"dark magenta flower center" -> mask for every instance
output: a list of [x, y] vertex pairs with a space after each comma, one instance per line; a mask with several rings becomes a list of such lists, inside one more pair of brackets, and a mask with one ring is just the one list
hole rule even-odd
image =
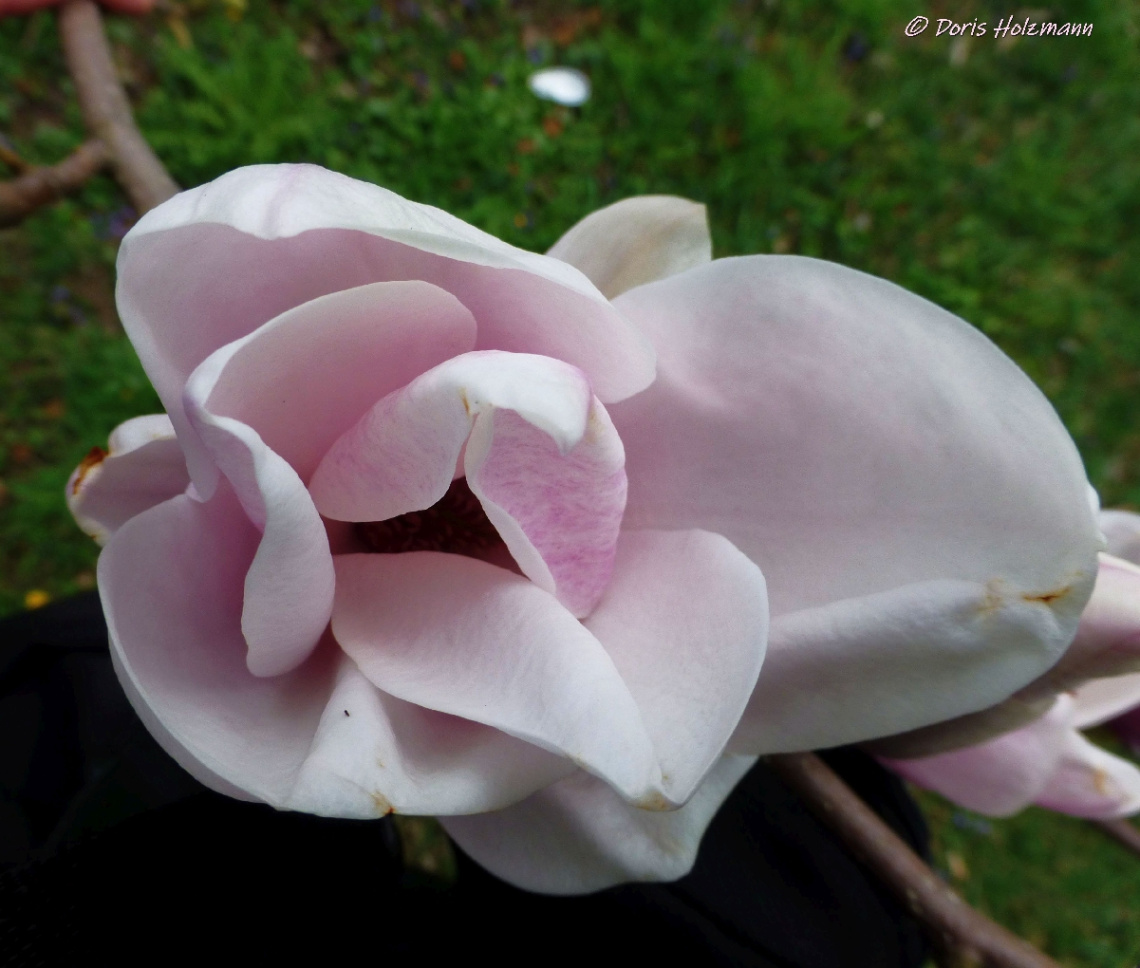
[[357, 533], [371, 551], [390, 554], [417, 551], [441, 551], [486, 560], [499, 557], [499, 552], [506, 552], [505, 545], [464, 478], [455, 479], [441, 500], [425, 510], [408, 513], [383, 521], [356, 524]]

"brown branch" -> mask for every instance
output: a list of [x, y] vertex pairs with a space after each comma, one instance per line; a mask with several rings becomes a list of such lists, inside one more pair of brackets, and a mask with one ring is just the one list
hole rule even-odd
[[1108, 820], [1097, 820], [1092, 822], [1110, 836], [1134, 852], [1140, 855], [1140, 830], [1126, 819], [1112, 819]]
[[810, 809], [839, 835], [851, 852], [876, 873], [887, 886], [925, 926], [945, 965], [962, 968], [1061, 968], [1056, 962], [968, 905], [925, 864], [823, 761], [811, 753], [771, 755], [767, 760], [785, 782], [806, 802]]
[[91, 134], [107, 146], [113, 170], [137, 211], [142, 214], [179, 192], [178, 188], [135, 124], [127, 97], [117, 77], [98, 8], [92, 0], [72, 0], [63, 6], [59, 15], [60, 30], [66, 61], [76, 87], [85, 123]]
[[101, 141], [92, 140], [83, 144], [64, 160], [55, 165], [29, 168], [17, 178], [0, 183], [0, 227], [8, 227], [17, 224], [38, 208], [77, 190], [92, 176], [109, 162], [109, 154]]
[[24, 174], [33, 167], [14, 150], [3, 136], [0, 136], [0, 161], [6, 165], [18, 174]]

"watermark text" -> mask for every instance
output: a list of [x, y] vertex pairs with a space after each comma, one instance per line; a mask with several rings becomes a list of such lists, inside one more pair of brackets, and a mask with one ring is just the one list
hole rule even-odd
[[[977, 19], [967, 22], [958, 22], [945, 18], [937, 18], [934, 36], [958, 37], [962, 36], [979, 37], [990, 35], [999, 38], [1025, 36], [1030, 37], [1091, 36], [1094, 27], [1093, 23], [1063, 23], [1034, 21], [1027, 17], [1022, 20], [1004, 16], [994, 25]], [[917, 16], [906, 25], [904, 32], [909, 38], [923, 34], [931, 24], [929, 17]]]

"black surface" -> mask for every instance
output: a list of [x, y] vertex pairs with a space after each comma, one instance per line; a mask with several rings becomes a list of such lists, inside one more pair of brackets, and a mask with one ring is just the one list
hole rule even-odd
[[[926, 950], [916, 925], [761, 762], [741, 783], [712, 823], [692, 874], [673, 884], [629, 885], [581, 898], [551, 898], [517, 891], [458, 854], [459, 877], [449, 886], [403, 870], [394, 829], [388, 821], [332, 821], [234, 801], [207, 791], [166, 757], [141, 726], [114, 679], [98, 597], [93, 592], [0, 622], [0, 963], [14, 966], [75, 965], [106, 957], [113, 964], [168, 964], [202, 957], [221, 964], [337, 964], [422, 965], [484, 961], [497, 965], [654, 963], [771, 968], [919, 968]], [[837, 750], [825, 757], [870, 805], [921, 852], [928, 836], [922, 817], [899, 781], [858, 750]]]

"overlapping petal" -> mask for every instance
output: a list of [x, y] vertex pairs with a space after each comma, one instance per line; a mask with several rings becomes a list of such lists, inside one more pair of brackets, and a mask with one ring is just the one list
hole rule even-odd
[[[773, 721], [756, 733], [777, 738], [780, 748], [807, 748], [865, 739], [995, 704], [1056, 661], [1071, 639], [1093, 583], [1099, 541], [1079, 455], [1050, 405], [1022, 372], [977, 331], [953, 315], [887, 282], [832, 264], [796, 257], [728, 258], [627, 292], [614, 302], [655, 343], [659, 377], [647, 391], [609, 409], [626, 447], [630, 487], [626, 527], [702, 528], [723, 534], [760, 566], [768, 582], [773, 618], [772, 641], [759, 692], [799, 695], [808, 705], [757, 713]], [[904, 659], [897, 679], [882, 676], [872, 643], [911, 627], [911, 608], [923, 614], [920, 652], [947, 655], [937, 677]], [[1002, 647], [987, 647], [989, 623]], [[962, 639], [961, 621], [977, 636]], [[886, 694], [905, 698], [883, 706]]]
[[241, 625], [248, 647], [248, 667], [255, 675], [272, 676], [288, 672], [302, 663], [314, 649], [331, 616], [335, 580], [328, 537], [323, 524], [301, 479], [285, 460], [268, 448], [253, 429], [235, 419], [213, 415], [188, 394], [190, 425], [234, 491], [246, 515], [261, 534], [257, 552], [243, 578], [245, 591]]
[[99, 576], [116, 667], [136, 710], [167, 751], [202, 782], [219, 792], [322, 815], [372, 818], [390, 812], [461, 812], [502, 808], [572, 770], [574, 765], [498, 731], [411, 705], [376, 690], [328, 637], [301, 667], [280, 676], [256, 677], [246, 668], [246, 644], [241, 629], [243, 603], [242, 580], [261, 539], [226, 482], [208, 503], [182, 495], [133, 519], [117, 532], [99, 560]]
[[443, 497], [454, 477], [461, 452], [468, 483], [524, 574], [580, 616], [590, 612], [609, 579], [626, 491], [623, 448], [602, 406], [591, 394], [588, 382], [578, 369], [546, 357], [485, 351], [456, 356], [382, 399], [331, 447], [309, 482], [317, 508], [330, 519], [378, 522], [430, 507]]
[[[478, 348], [542, 354], [565, 360], [588, 373], [595, 392], [605, 401], [623, 398], [645, 387], [653, 378], [653, 349], [577, 270], [558, 260], [514, 248], [437, 209], [407, 201], [388, 191], [312, 165], [247, 166], [179, 195], [144, 216], [125, 239], [119, 254], [117, 300], [124, 326], [179, 435], [186, 429], [179, 395], [188, 376], [207, 356], [284, 312], [323, 295], [376, 282], [420, 279], [452, 292], [473, 313], [478, 325]], [[190, 447], [188, 457], [195, 481], [209, 462]]]
[[169, 419], [164, 413], [133, 418], [120, 425], [110, 435], [108, 452], [95, 448], [70, 477], [65, 491], [68, 506], [79, 525], [101, 545], [105, 544], [115, 530], [132, 517], [186, 490], [189, 480], [184, 457]]
[[1074, 641], [1058, 663], [1019, 693], [1020, 697], [1028, 699], [1075, 688], [1089, 680], [1140, 671], [1140, 566], [1106, 554], [1100, 554], [1094, 592], [1082, 614]]
[[1030, 805], [1042, 795], [1052, 776], [1060, 765], [1067, 737], [1072, 730], [1072, 698], [1061, 695], [1047, 713], [1029, 725], [981, 744], [928, 757], [885, 761], [896, 772], [920, 786], [938, 792], [965, 808], [991, 816], [1010, 816]]
[[484, 867], [518, 887], [547, 894], [583, 894], [627, 882], [677, 880], [692, 868], [703, 833], [719, 807], [755, 762], [755, 758], [729, 755], [720, 759], [686, 805], [675, 811], [653, 812], [630, 806], [601, 781], [582, 773], [548, 787], [515, 806], [496, 812], [442, 819], [444, 827], [464, 851]]
[[1115, 509], [1100, 511], [1098, 518], [1107, 543], [1106, 552], [1111, 555], [1135, 563], [1140, 563], [1140, 516], [1134, 512]]
[[1140, 772], [1135, 765], [1109, 753], [1092, 743], [1077, 731], [1073, 730], [1066, 734], [1058, 764], [1035, 801], [1038, 806], [1075, 816], [1096, 819], [1111, 819], [1140, 813]]
[[374, 686], [409, 702], [488, 725], [574, 761], [604, 779], [630, 799], [641, 800], [660, 785], [660, 767], [637, 705], [602, 645], [549, 594], [518, 575], [471, 558], [432, 552], [415, 552], [397, 555], [373, 554], [345, 555], [336, 558], [337, 592], [331, 627], [338, 643]]
[[[195, 371], [187, 389], [199, 405], [215, 415], [233, 418], [249, 426], [307, 482], [329, 447], [378, 401], [438, 364], [474, 348], [477, 327], [469, 311], [450, 294], [427, 283], [412, 281], [376, 283], [321, 296], [287, 311], [211, 354]], [[198, 493], [208, 497], [209, 490], [198, 482]]]
[[632, 288], [676, 274], [711, 261], [712, 249], [705, 206], [676, 196], [638, 196], [618, 202], [589, 214], [563, 235], [546, 254], [575, 266], [584, 273], [605, 296], [611, 299]]
[[1078, 729], [1088, 729], [1097, 726], [1140, 706], [1140, 672], [1088, 681], [1081, 685], [1074, 693], [1075, 708], [1074, 723]]
[[1140, 813], [1140, 769], [1090, 742], [1079, 731], [1114, 713], [1122, 704], [1140, 701], [1140, 675], [1092, 681], [1076, 693], [1056, 696], [1047, 712], [1030, 722], [974, 745], [962, 744], [968, 732], [960, 723], [953, 736], [963, 745], [946, 752], [925, 756], [916, 736], [906, 737], [908, 744], [880, 744], [875, 751], [888, 754], [884, 762], [898, 773], [922, 787], [936, 791], [963, 807], [994, 816], [1009, 816], [1032, 804], [1075, 816], [1106, 819]]
[[764, 579], [759, 569], [723, 537], [706, 532], [625, 531], [620, 539], [614, 574], [604, 598], [583, 625], [600, 640], [638, 705], [660, 762], [665, 805], [686, 803], [722, 753], [753, 690], [767, 647], [768, 609]]

